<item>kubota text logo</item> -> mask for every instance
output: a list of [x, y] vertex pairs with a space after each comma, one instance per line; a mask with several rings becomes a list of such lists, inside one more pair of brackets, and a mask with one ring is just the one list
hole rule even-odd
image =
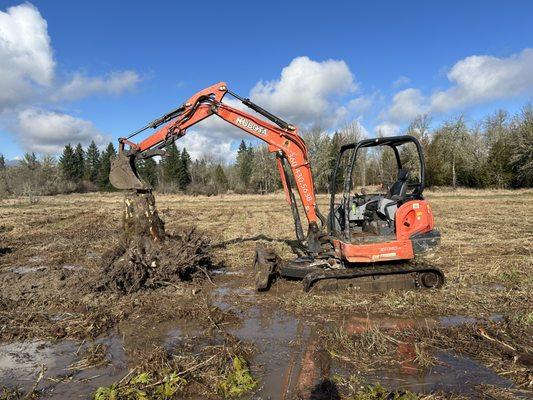
[[267, 131], [266, 129], [242, 117], [238, 117], [235, 121], [236, 123], [252, 130], [256, 132], [261, 135], [266, 136], [268, 132]]

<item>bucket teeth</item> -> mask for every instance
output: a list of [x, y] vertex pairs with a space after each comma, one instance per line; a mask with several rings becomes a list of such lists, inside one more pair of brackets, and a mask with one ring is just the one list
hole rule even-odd
[[116, 156], [111, 156], [110, 161], [111, 161], [111, 165], [109, 177], [110, 182], [115, 188], [125, 190], [141, 190], [150, 188], [137, 174], [133, 157], [125, 156], [121, 153]]

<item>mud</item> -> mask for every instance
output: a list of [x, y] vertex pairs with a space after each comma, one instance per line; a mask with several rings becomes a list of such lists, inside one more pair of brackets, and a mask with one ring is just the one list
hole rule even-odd
[[153, 289], [199, 278], [210, 279], [208, 270], [214, 266], [209, 251], [209, 242], [207, 238], [197, 231], [195, 227], [184, 227], [174, 233], [165, 235], [164, 240], [156, 241], [145, 238], [133, 239], [129, 244], [123, 243], [103, 256], [102, 267], [102, 278], [98, 285], [97, 291], [111, 290], [123, 293], [134, 293], [142, 290]]
[[[32, 396], [48, 399], [91, 398], [98, 389], [114, 385], [148, 391], [152, 397], [171, 368], [188, 382], [175, 380], [180, 386], [171, 398], [216, 399], [225, 397], [221, 388], [235, 381], [234, 358], [244, 358], [257, 385], [249, 385], [240, 399], [358, 399], [371, 390], [375, 399], [394, 398], [408, 399], [509, 398], [531, 398], [531, 301], [524, 255], [506, 256], [501, 266], [490, 257], [503, 249], [497, 240], [487, 247], [492, 253], [482, 271], [464, 268], [480, 258], [463, 240], [448, 246], [440, 264], [450, 280], [438, 293], [394, 292], [371, 294], [348, 291], [338, 294], [304, 294], [298, 281], [278, 281], [267, 293], [256, 293], [253, 282], [253, 252], [257, 244], [268, 244], [285, 257], [290, 257], [292, 231], [285, 228], [282, 199], [258, 196], [199, 199], [166, 197], [158, 199], [166, 236], [180, 235], [194, 225], [200, 226], [192, 235], [209, 232], [211, 246], [205, 248], [215, 268], [209, 274], [212, 284], [201, 270], [175, 281], [148, 279], [136, 289], [121, 290], [114, 279], [102, 286], [104, 268], [124, 257], [121, 196], [84, 196], [47, 197], [34, 204], [0, 203], [1, 224], [10, 227], [1, 234], [1, 245], [12, 250], [0, 256], [0, 388], [7, 387], [21, 399], [35, 388]], [[457, 209], [447, 215], [438, 215], [450, 239], [451, 223]], [[150, 374], [149, 384], [131, 384], [132, 379], [145, 372]], [[110, 248], [123, 250], [102, 264], [102, 257]], [[258, 209], [245, 214], [239, 211], [253, 201]], [[433, 208], [444, 211], [451, 204], [448, 198]], [[523, 204], [513, 197], [512, 210]], [[175, 258], [164, 250], [162, 257]], [[38, 382], [43, 364], [45, 368], [42, 379]], [[514, 229], [524, 229], [516, 220]]]

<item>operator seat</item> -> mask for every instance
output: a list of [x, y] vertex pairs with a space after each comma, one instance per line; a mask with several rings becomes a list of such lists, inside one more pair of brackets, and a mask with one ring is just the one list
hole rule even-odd
[[390, 187], [385, 197], [381, 198], [378, 203], [377, 210], [378, 214], [387, 220], [392, 226], [394, 222], [397, 208], [400, 201], [404, 199], [408, 187], [407, 182], [409, 178], [409, 170], [405, 169], [399, 169], [396, 182]]
[[407, 191], [407, 186], [408, 188], [407, 182], [409, 178], [409, 170], [405, 169], [399, 169], [396, 182], [389, 188], [386, 198], [393, 200], [401, 200], [405, 195]]

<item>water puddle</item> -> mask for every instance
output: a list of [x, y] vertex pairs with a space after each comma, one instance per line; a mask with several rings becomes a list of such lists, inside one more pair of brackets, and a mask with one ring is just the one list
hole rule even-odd
[[258, 353], [252, 361], [252, 373], [261, 380], [261, 387], [257, 394], [264, 398], [280, 399], [285, 398], [289, 394], [296, 383], [300, 368], [300, 362], [305, 345], [310, 336], [311, 328], [301, 321], [293, 317], [277, 311], [265, 311], [258, 307], [254, 307], [245, 314], [243, 324], [238, 328], [228, 330], [238, 338], [256, 345]]
[[[441, 325], [445, 327], [454, 327], [462, 325], [473, 324], [483, 322], [483, 319], [474, 317], [465, 316], [461, 316], [457, 315], [458, 316], [443, 316], [438, 319]], [[494, 322], [498, 322], [503, 320], [503, 315], [499, 314], [492, 314], [488, 319], [489, 321]]]
[[507, 389], [511, 388], [515, 385], [510, 381], [498, 375], [470, 358], [455, 354], [451, 352], [440, 352], [433, 354], [439, 363], [430, 367], [426, 371], [415, 373], [406, 373], [399, 370], [392, 370], [378, 371], [368, 375], [364, 375], [364, 378], [371, 382], [379, 383], [385, 387], [392, 389], [400, 388], [410, 390], [417, 393], [424, 393], [428, 394], [439, 390], [451, 393], [470, 395], [479, 395], [475, 389], [476, 386], [485, 384], [492, 385]]
[[[213, 290], [214, 304], [224, 310], [234, 310], [242, 320], [241, 326], [227, 329], [229, 333], [244, 341], [255, 344], [258, 352], [252, 360], [251, 367], [253, 375], [260, 380], [260, 387], [255, 395], [265, 399], [282, 399], [289, 398], [297, 383], [302, 357], [311, 334], [311, 325], [282, 311], [260, 306], [260, 295], [252, 288], [240, 287], [234, 288], [221, 286]], [[235, 298], [240, 299], [240, 306], [243, 300], [254, 305], [244, 309], [235, 306]]]
[[[513, 387], [513, 383], [470, 358], [449, 352], [439, 352], [432, 355], [437, 359], [437, 364], [421, 371], [415, 367], [411, 367], [414, 351], [409, 344], [403, 349], [398, 348], [400, 366], [366, 375], [353, 370], [347, 371], [322, 350], [314, 331], [317, 321], [304, 320], [278, 310], [273, 310], [260, 305], [260, 299], [253, 289], [222, 286], [214, 290], [215, 304], [225, 310], [232, 309], [238, 312], [243, 322], [240, 327], [228, 330], [237, 337], [256, 345], [258, 352], [252, 362], [252, 370], [261, 383], [261, 387], [256, 394], [263, 398], [289, 399], [296, 395], [313, 395], [325, 382], [334, 386], [330, 379], [337, 371], [345, 376], [355, 374], [363, 377], [369, 382], [381, 383], [385, 387], [392, 389], [398, 388], [407, 389], [420, 393], [429, 393], [439, 390], [455, 393], [474, 394], [474, 386], [482, 384], [494, 385], [505, 389]], [[449, 327], [481, 322], [487, 319], [464, 316], [452, 316], [412, 319], [381, 316], [363, 317], [351, 316], [340, 320], [331, 320], [326, 323], [320, 322], [321, 328], [327, 327], [340, 326], [350, 334], [360, 333], [374, 327], [385, 330], [399, 330], [417, 327]], [[253, 302], [259, 303], [244, 311], [234, 307], [236, 297], [244, 298]], [[499, 314], [489, 316], [488, 320], [499, 322], [503, 317]]]
[[43, 271], [47, 268], [43, 266], [35, 267], [23, 266], [20, 266], [12, 268], [12, 272], [20, 275], [24, 275], [30, 273], [36, 272]]
[[79, 355], [83, 348], [79, 343], [68, 340], [52, 343], [43, 341], [17, 342], [0, 346], [0, 386], [16, 388], [26, 392], [32, 389], [43, 366], [46, 366], [43, 378], [37, 387], [46, 399], [90, 398], [96, 387], [104, 385], [109, 385], [123, 376], [127, 371], [127, 359], [122, 346], [122, 341], [115, 336], [95, 341], [108, 347], [107, 354], [110, 364], [105, 366], [80, 370], [76, 370], [69, 367], [79, 360]]
[[[262, 297], [251, 287], [232, 287], [229, 279], [227, 284], [219, 286], [212, 291], [213, 304], [225, 311], [231, 310], [237, 314], [242, 321], [240, 325], [225, 327], [228, 332], [246, 342], [254, 344], [258, 350], [251, 361], [252, 374], [260, 381], [260, 386], [254, 394], [254, 398], [275, 399], [288, 399], [301, 394], [303, 388], [315, 389], [320, 382], [327, 382], [334, 386], [331, 379], [335, 374], [360, 376], [369, 382], [379, 383], [390, 389], [401, 388], [420, 393], [430, 393], [437, 390], [465, 394], [474, 394], [474, 385], [489, 384], [504, 388], [513, 388], [512, 382], [498, 375], [472, 359], [449, 352], [439, 352], [432, 355], [438, 360], [436, 364], [424, 370], [410, 367], [412, 358], [412, 343], [404, 349], [398, 349], [401, 365], [364, 374], [352, 368], [348, 369], [322, 349], [315, 330], [331, 327], [343, 329], [349, 334], [358, 334], [374, 327], [386, 330], [401, 330], [417, 326], [448, 327], [481, 322], [480, 318], [461, 316], [449, 316], [427, 319], [408, 319], [373, 316], [352, 316], [340, 319], [335, 317], [325, 322], [317, 320], [298, 318], [288, 313], [262, 303]], [[79, 370], [70, 367], [80, 360], [80, 348], [89, 344], [66, 340], [53, 343], [38, 341], [13, 343], [0, 346], [0, 386], [16, 387], [26, 391], [32, 388], [43, 364], [47, 366], [44, 376], [38, 387], [49, 399], [89, 398], [98, 386], [108, 386], [124, 377], [138, 360], [129, 359], [127, 355], [157, 345], [162, 345], [169, 349], [180, 345], [180, 341], [203, 336], [203, 329], [199, 325], [173, 320], [143, 328], [139, 335], [139, 325], [133, 322], [119, 324], [120, 336], [115, 335], [95, 341], [108, 347], [109, 365]], [[34, 272], [36, 267], [19, 267], [19, 273]], [[503, 319], [502, 315], [496, 314], [489, 317], [493, 322]], [[65, 269], [78, 268], [73, 265], [64, 265]]]

